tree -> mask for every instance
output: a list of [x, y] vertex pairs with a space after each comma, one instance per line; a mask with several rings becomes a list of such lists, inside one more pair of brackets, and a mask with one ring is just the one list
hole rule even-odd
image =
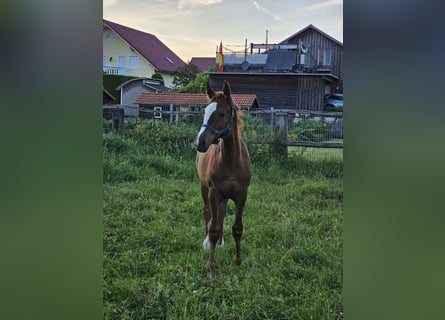
[[209, 78], [209, 75], [207, 74], [202, 73], [198, 73], [195, 78], [195, 79], [191, 80], [187, 85], [181, 87], [179, 91], [179, 92], [184, 93], [205, 93], [206, 83]]
[[162, 74], [161, 74], [157, 72], [153, 74], [151, 78], [154, 79], [159, 80], [161, 85], [164, 85], [164, 80]]
[[177, 87], [181, 87], [187, 85], [190, 81], [194, 80], [196, 76], [200, 71], [198, 67], [196, 65], [189, 63], [179, 67], [175, 70], [175, 76], [173, 80], [173, 84]]

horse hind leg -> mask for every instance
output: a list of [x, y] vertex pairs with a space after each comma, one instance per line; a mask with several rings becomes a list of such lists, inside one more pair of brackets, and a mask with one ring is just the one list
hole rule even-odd
[[218, 215], [218, 222], [220, 237], [217, 243], [220, 247], [224, 247], [224, 221], [226, 213], [227, 204], [228, 200], [226, 198], [221, 204], [219, 208]]
[[245, 190], [237, 199], [235, 203], [235, 219], [234, 223], [232, 227], [232, 234], [234, 238], [235, 242], [236, 251], [235, 254], [235, 263], [240, 266], [241, 262], [240, 243], [243, 232], [243, 227], [242, 218], [243, 210], [247, 197], [247, 190]]
[[212, 279], [212, 275], [215, 268], [215, 260], [214, 255], [215, 251], [215, 247], [221, 236], [220, 232], [220, 228], [218, 218], [218, 211], [219, 211], [222, 199], [218, 195], [212, 188], [209, 192], [209, 202], [211, 210], [211, 221], [208, 236], [209, 234], [210, 246], [209, 259], [207, 265], [207, 277]]

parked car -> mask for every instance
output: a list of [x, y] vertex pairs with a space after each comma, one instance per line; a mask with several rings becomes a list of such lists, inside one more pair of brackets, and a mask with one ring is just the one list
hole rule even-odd
[[333, 94], [328, 94], [326, 95], [324, 100], [323, 111], [340, 112], [344, 111], [343, 110], [343, 94], [339, 93], [331, 93]]

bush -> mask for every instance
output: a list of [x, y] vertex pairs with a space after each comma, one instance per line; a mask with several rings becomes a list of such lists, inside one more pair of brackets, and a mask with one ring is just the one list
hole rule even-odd
[[331, 125], [326, 123], [322, 120], [316, 121], [310, 120], [306, 120], [299, 121], [292, 130], [289, 131], [289, 134], [296, 136], [298, 141], [306, 141], [319, 142], [328, 139], [331, 135]]
[[134, 119], [127, 119], [124, 132], [120, 134], [126, 139], [133, 139], [143, 151], [149, 154], [162, 155], [167, 155], [175, 156], [180, 158], [189, 157], [190, 159], [194, 158], [195, 151], [192, 144], [197, 131], [186, 123], [181, 123], [178, 125], [169, 125], [167, 121], [153, 120], [143, 120], [136, 118]]

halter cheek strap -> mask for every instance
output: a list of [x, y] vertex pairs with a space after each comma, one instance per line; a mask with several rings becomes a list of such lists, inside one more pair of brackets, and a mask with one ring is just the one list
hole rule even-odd
[[231, 127], [234, 121], [235, 115], [235, 107], [232, 101], [232, 104], [231, 117], [227, 126], [227, 127], [221, 130], [217, 131], [209, 125], [207, 124], [203, 124], [202, 127], [204, 127], [210, 131], [215, 137], [214, 141], [211, 143], [216, 144], [220, 143], [219, 142], [219, 139], [222, 138], [224, 139], [231, 135]]

